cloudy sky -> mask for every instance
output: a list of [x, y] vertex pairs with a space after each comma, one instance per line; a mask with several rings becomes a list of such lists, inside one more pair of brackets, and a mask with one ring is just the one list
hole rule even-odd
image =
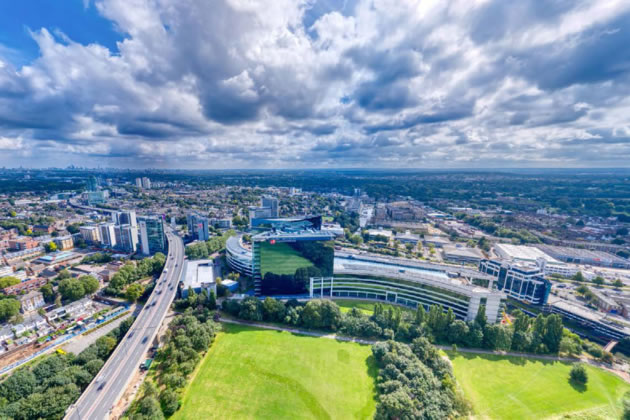
[[518, 0], [405, 1], [401, 0], [18, 0], [0, 4], [0, 166], [91, 166], [174, 168], [411, 167], [417, 168], [544, 167], [628, 167], [630, 163], [630, 0]]

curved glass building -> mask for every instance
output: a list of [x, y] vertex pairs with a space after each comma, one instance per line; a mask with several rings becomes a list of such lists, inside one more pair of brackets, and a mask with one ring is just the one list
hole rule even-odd
[[427, 310], [432, 305], [439, 305], [446, 309], [452, 309], [457, 318], [469, 321], [474, 319], [481, 304], [485, 305], [488, 322], [494, 323], [499, 320], [502, 307], [502, 301], [505, 297], [503, 293], [475, 285], [462, 278], [450, 278], [446, 272], [439, 272], [367, 261], [342, 258], [335, 258], [334, 276], [310, 278], [310, 297], [347, 297], [383, 301], [415, 308], [422, 304]]
[[230, 268], [244, 276], [253, 277], [253, 255], [251, 250], [243, 246], [242, 241], [242, 236], [231, 236], [226, 243], [226, 259]]

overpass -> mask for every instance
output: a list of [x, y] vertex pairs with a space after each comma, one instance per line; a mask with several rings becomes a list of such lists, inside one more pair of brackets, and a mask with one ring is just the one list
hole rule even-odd
[[121, 396], [154, 339], [177, 292], [177, 286], [182, 274], [184, 255], [184, 246], [182, 240], [168, 227], [166, 233], [169, 246], [169, 251], [163, 272], [160, 276], [153, 291], [146, 304], [125, 336], [118, 345], [102, 368], [77, 401], [68, 409], [65, 419], [70, 420], [106, 419], [117, 401]]

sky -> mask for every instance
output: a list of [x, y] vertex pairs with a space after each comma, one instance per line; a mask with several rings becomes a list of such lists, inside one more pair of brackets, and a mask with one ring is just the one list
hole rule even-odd
[[599, 0], [487, 0], [423, 1], [389, 0], [22, 0], [0, 2], [0, 167], [63, 167], [70, 165], [89, 167], [220, 169], [229, 168], [495, 168], [630, 167], [630, 0]]

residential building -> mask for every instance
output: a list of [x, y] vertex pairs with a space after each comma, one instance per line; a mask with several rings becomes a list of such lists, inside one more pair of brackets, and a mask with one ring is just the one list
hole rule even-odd
[[55, 229], [54, 225], [50, 224], [52, 225], [34, 225], [32, 229], [33, 232], [45, 233], [46, 234], [51, 234]]
[[143, 177], [142, 180], [142, 187], [145, 189], [151, 189], [151, 180], [147, 177]]
[[18, 299], [21, 304], [21, 312], [25, 313], [33, 311], [45, 305], [45, 303], [42, 292], [36, 291], [32, 291], [24, 295], [19, 296]]
[[79, 229], [80, 233], [85, 241], [89, 243], [101, 243], [100, 231], [98, 227], [90, 225], [91, 226], [80, 226]]
[[137, 188], [142, 189], [142, 178], [138, 177], [139, 178], [135, 178], [135, 184]]
[[270, 213], [269, 217], [274, 218], [280, 217], [279, 216], [279, 201], [276, 197], [271, 197], [263, 196], [261, 199], [261, 207], [270, 209], [269, 210], [269, 214]]
[[112, 248], [116, 247], [117, 243], [116, 238], [116, 226], [112, 223], [103, 223], [99, 225], [99, 227], [101, 240], [101, 244], [108, 248]]
[[72, 235], [65, 235], [67, 236], [62, 236], [54, 238], [53, 237], [53, 241], [57, 247], [58, 250], [63, 251], [69, 250], [74, 248], [74, 241]]
[[38, 241], [37, 241], [30, 237], [22, 237], [15, 239], [11, 239], [8, 241], [10, 249], [21, 251], [35, 248], [39, 245]]
[[142, 217], [139, 222], [140, 228], [141, 250], [144, 255], [149, 255], [158, 252], [165, 252], [167, 248], [164, 227], [162, 218], [156, 217]]
[[137, 228], [137, 223], [136, 212], [132, 210], [128, 211], [112, 212], [112, 220], [114, 224], [119, 225], [130, 225]]
[[203, 241], [207, 241], [210, 237], [209, 230], [209, 226], [210, 222], [208, 218], [200, 215], [197, 213], [188, 213], [187, 216], [187, 225], [189, 234], [193, 236], [197, 240]]
[[44, 248], [41, 246], [37, 246], [37, 247], [14, 252], [5, 254], [1, 257], [5, 260], [5, 262], [9, 264], [13, 264], [26, 259], [32, 258], [45, 252]]
[[0, 278], [13, 275], [13, 268], [10, 266], [0, 266]]
[[16, 295], [25, 292], [38, 289], [42, 286], [48, 282], [48, 280], [44, 278], [34, 278], [34, 279], [23, 281], [21, 283], [4, 288], [2, 291], [5, 295]]
[[117, 247], [127, 252], [132, 253], [137, 251], [139, 239], [138, 238], [138, 228], [130, 225], [121, 225], [115, 227], [116, 235]]

